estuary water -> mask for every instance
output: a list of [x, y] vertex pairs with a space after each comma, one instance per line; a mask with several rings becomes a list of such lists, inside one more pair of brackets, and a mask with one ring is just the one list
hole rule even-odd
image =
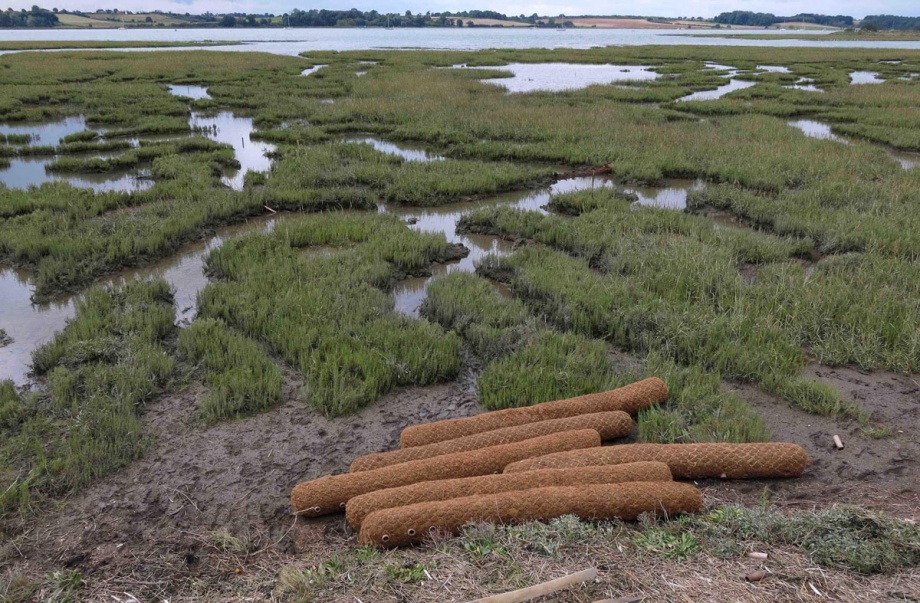
[[349, 51], [383, 49], [428, 49], [473, 50], [496, 48], [585, 48], [609, 46], [668, 45], [769, 46], [786, 47], [856, 47], [920, 49], [920, 41], [830, 41], [822, 38], [826, 32], [796, 32], [810, 36], [807, 40], [785, 39], [746, 39], [734, 37], [730, 34], [776, 34], [789, 33], [779, 30], [715, 30], [707, 32], [702, 30], [644, 29], [578, 29], [561, 31], [547, 28], [399, 28], [388, 30], [380, 28], [210, 29], [181, 29], [156, 28], [128, 30], [0, 30], [0, 41], [99, 41], [238, 42], [243, 44], [219, 48], [232, 51], [255, 51], [289, 55], [315, 50]]

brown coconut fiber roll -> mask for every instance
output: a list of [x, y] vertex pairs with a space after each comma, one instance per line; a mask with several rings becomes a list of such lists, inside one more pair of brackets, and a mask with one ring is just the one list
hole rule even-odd
[[594, 429], [563, 432], [508, 444], [414, 461], [368, 471], [326, 476], [294, 486], [291, 496], [292, 506], [297, 514], [308, 516], [317, 516], [343, 511], [348, 500], [356, 496], [381, 489], [390, 488], [426, 481], [500, 473], [506, 465], [527, 458], [563, 451], [600, 446], [600, 436]]
[[698, 511], [702, 508], [701, 493], [692, 485], [674, 482], [631, 482], [618, 484], [602, 484], [540, 488], [421, 503], [375, 511], [365, 518], [359, 534], [359, 543], [391, 547], [421, 542], [429, 533], [447, 531], [455, 534], [467, 523], [477, 521], [504, 523], [534, 520], [547, 520], [572, 513], [583, 519], [612, 519], [635, 520], [642, 512], [669, 516]]
[[638, 444], [609, 446], [593, 451], [557, 453], [513, 463], [505, 469], [506, 473], [552, 468], [573, 468], [598, 465], [629, 463], [640, 461], [660, 461], [668, 465], [675, 479], [727, 478], [732, 479], [761, 478], [783, 478], [801, 476], [808, 464], [807, 454], [803, 448], [794, 443], [765, 443]]
[[661, 379], [649, 378], [618, 389], [569, 399], [489, 412], [467, 418], [446, 420], [406, 427], [401, 434], [401, 448], [420, 446], [513, 426], [579, 415], [619, 410], [631, 414], [667, 399], [667, 387]]
[[593, 429], [599, 432], [602, 441], [624, 437], [634, 430], [635, 424], [627, 413], [620, 411], [611, 411], [543, 421], [499, 429], [427, 445], [400, 449], [392, 451], [370, 454], [356, 459], [351, 463], [350, 471], [355, 472], [369, 470], [404, 462], [520, 441], [559, 432], [583, 429]]
[[585, 484], [609, 484], [640, 481], [671, 481], [672, 477], [666, 464], [658, 462], [639, 462], [630, 464], [586, 467], [577, 470], [563, 469], [550, 469], [526, 472], [424, 482], [390, 489], [380, 490], [355, 497], [348, 501], [346, 509], [346, 520], [355, 529], [359, 529], [365, 518], [371, 513], [382, 509], [463, 497], [554, 486], [571, 486]]

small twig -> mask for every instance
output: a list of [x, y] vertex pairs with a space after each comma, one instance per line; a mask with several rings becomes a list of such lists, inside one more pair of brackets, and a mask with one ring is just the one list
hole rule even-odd
[[598, 571], [594, 568], [588, 569], [553, 580], [522, 589], [475, 600], [470, 603], [519, 603], [556, 592], [567, 587], [596, 579]]
[[246, 558], [253, 557], [271, 548], [281, 542], [293, 529], [296, 524], [297, 518], [295, 515], [294, 521], [288, 529], [283, 533], [279, 539], [273, 542], [259, 550], [253, 553], [246, 555]]

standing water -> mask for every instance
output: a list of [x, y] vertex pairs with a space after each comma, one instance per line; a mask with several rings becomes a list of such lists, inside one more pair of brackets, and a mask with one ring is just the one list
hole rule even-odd
[[407, 279], [398, 284], [394, 291], [395, 309], [403, 314], [418, 317], [420, 305], [427, 295], [427, 289], [433, 279], [442, 274], [458, 271], [463, 272], [473, 272], [477, 263], [488, 255], [504, 256], [512, 252], [511, 242], [489, 235], [458, 234], [457, 223], [463, 216], [482, 207], [503, 206], [526, 211], [535, 211], [546, 214], [544, 207], [553, 195], [580, 190], [613, 186], [612, 181], [602, 178], [572, 178], [558, 181], [550, 187], [536, 192], [510, 193], [491, 197], [485, 201], [462, 203], [422, 209], [398, 207], [383, 207], [382, 211], [391, 212], [404, 218], [411, 224], [411, 228], [424, 232], [443, 233], [449, 243], [460, 243], [470, 250], [469, 255], [458, 262], [433, 266], [433, 276]]
[[397, 145], [393, 143], [372, 137], [353, 136], [344, 138], [342, 142], [369, 144], [376, 150], [385, 153], [401, 157], [407, 161], [427, 162], [434, 161], [442, 161], [446, 158], [442, 156], [428, 151], [423, 147], [419, 146], [415, 147], [401, 143]]
[[168, 85], [169, 92], [175, 96], [197, 100], [200, 99], [210, 99], [212, 98], [207, 91], [207, 88], [203, 86], [177, 85]]
[[719, 87], [713, 90], [699, 91], [677, 99], [677, 102], [701, 101], [710, 100], [715, 100], [735, 91], [745, 89], [756, 85], [756, 82], [747, 81], [735, 79], [731, 79], [728, 84]]
[[10, 159], [10, 164], [8, 168], [0, 170], [0, 182], [8, 188], [26, 190], [33, 186], [40, 186], [45, 183], [56, 182], [65, 182], [78, 188], [88, 188], [96, 192], [107, 192], [118, 191], [127, 192], [145, 190], [154, 185], [153, 180], [145, 178], [143, 173], [140, 178], [133, 172], [129, 170], [66, 176], [47, 171], [46, 167], [53, 162], [54, 158], [40, 158], [29, 157]]
[[880, 78], [878, 72], [864, 71], [855, 71], [850, 73], [851, 85], [870, 84], [882, 84], [886, 81]]
[[635, 194], [638, 198], [634, 205], [640, 206], [676, 210], [683, 210], [687, 208], [688, 192], [702, 190], [705, 183], [701, 180], [671, 180], [666, 187], [636, 187], [626, 188], [624, 192]]
[[29, 146], [57, 146], [68, 136], [86, 130], [86, 119], [82, 116], [64, 118], [60, 121], [47, 123], [25, 123], [14, 125], [0, 124], [0, 135], [26, 135], [30, 136]]
[[647, 66], [602, 65], [555, 63], [525, 64], [513, 63], [504, 66], [486, 67], [470, 67], [476, 69], [482, 69], [508, 71], [512, 73], [512, 77], [482, 79], [483, 82], [503, 87], [510, 93], [521, 93], [539, 91], [558, 91], [584, 88], [592, 85], [631, 81], [647, 81], [657, 79], [660, 75]]
[[212, 140], [232, 146], [237, 160], [241, 166], [235, 174], [223, 177], [221, 182], [236, 190], [242, 190], [247, 171], [265, 172], [271, 168], [271, 160], [268, 155], [275, 151], [275, 146], [264, 142], [250, 140], [250, 135], [254, 130], [252, 118], [235, 117], [231, 112], [221, 112], [214, 116], [207, 116], [200, 114], [192, 113], [189, 123], [194, 130], [200, 130], [205, 135]]
[[[11, 379], [20, 384], [27, 382], [31, 363], [31, 354], [36, 348], [52, 339], [75, 313], [75, 303], [79, 295], [66, 296], [47, 304], [32, 304], [31, 299], [34, 289], [26, 272], [12, 269], [0, 270], [0, 325], [14, 341], [0, 350], [0, 379]], [[294, 216], [293, 214], [254, 218], [242, 224], [222, 228], [211, 238], [184, 246], [175, 255], [137, 269], [126, 270], [99, 280], [98, 285], [120, 285], [135, 279], [163, 277], [174, 290], [177, 323], [186, 324], [194, 318], [197, 308], [197, 294], [209, 283], [204, 271], [205, 261], [209, 253], [223, 244], [228, 238], [252, 232], [270, 232], [278, 220]]]

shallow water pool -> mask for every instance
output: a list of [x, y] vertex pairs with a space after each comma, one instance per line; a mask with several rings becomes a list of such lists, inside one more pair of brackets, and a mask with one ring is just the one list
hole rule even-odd
[[[483, 82], [503, 87], [511, 93], [522, 93], [538, 91], [560, 91], [584, 88], [593, 85], [632, 81], [648, 81], [657, 79], [661, 76], [646, 66], [604, 65], [593, 65], [562, 63], [545, 63], [529, 64], [514, 63], [503, 66], [489, 67], [470, 67], [468, 68], [510, 71], [514, 76], [506, 78], [486, 78]], [[455, 66], [462, 69], [466, 66]]]

